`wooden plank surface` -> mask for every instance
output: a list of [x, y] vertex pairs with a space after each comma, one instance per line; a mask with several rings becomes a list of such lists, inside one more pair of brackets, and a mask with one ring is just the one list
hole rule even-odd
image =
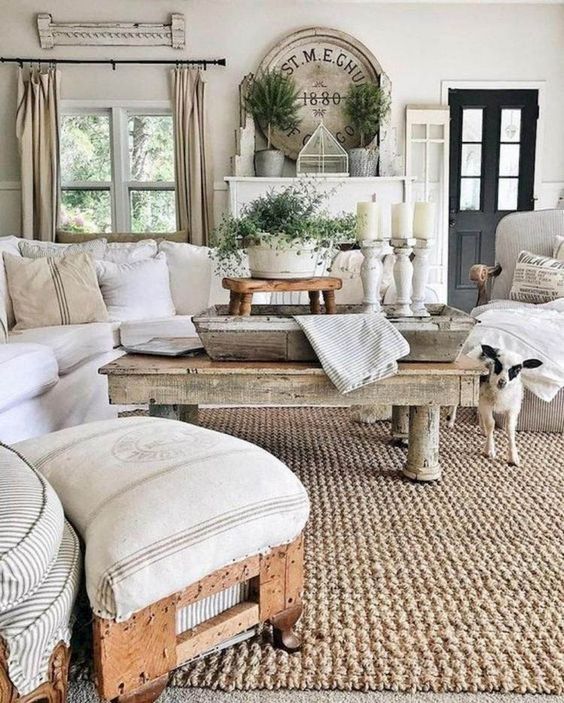
[[288, 279], [269, 279], [237, 278], [225, 277], [222, 282], [223, 288], [237, 293], [270, 292], [322, 291], [325, 290], [340, 290], [342, 286], [342, 279], [335, 277], [319, 277]]
[[206, 621], [200, 625], [179, 635], [176, 641], [176, 666], [218, 645], [239, 633], [244, 631], [259, 623], [259, 603], [245, 601]]
[[[282, 362], [230, 361], [213, 361], [205, 354], [191, 358], [175, 358], [144, 355], [126, 355], [101, 367], [99, 373], [106, 375], [184, 375], [188, 374], [215, 375], [259, 375], [263, 376], [290, 375], [309, 375], [326, 376], [319, 362]], [[485, 365], [466, 356], [462, 356], [455, 362], [399, 362], [397, 376], [419, 375], [458, 376], [464, 375], [479, 376], [486, 372]]]

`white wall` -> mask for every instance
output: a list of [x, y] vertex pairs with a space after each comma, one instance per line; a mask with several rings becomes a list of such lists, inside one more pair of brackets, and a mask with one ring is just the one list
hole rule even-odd
[[[0, 55], [11, 56], [139, 58], [226, 57], [228, 66], [208, 70], [210, 122], [215, 168], [215, 180], [220, 188], [223, 175], [228, 175], [237, 118], [238, 85], [243, 75], [253, 70], [271, 45], [293, 30], [314, 25], [330, 26], [353, 34], [373, 51], [392, 81], [392, 118], [402, 140], [405, 104], [438, 104], [443, 80], [547, 81], [541, 171], [540, 206], [551, 207], [564, 189], [564, 5], [547, 4], [390, 4], [312, 0], [92, 0], [0, 0]], [[182, 53], [166, 47], [131, 48], [123, 47], [62, 47], [40, 51], [35, 21], [36, 12], [51, 12], [56, 20], [117, 20], [166, 21], [171, 11], [186, 13], [187, 49]], [[168, 94], [168, 73], [165, 67], [121, 67], [63, 66], [62, 97], [66, 99], [166, 99]], [[0, 67], [0, 234], [18, 232], [18, 169], [14, 122], [17, 68], [11, 64]], [[224, 204], [225, 192], [216, 191], [217, 208]]]

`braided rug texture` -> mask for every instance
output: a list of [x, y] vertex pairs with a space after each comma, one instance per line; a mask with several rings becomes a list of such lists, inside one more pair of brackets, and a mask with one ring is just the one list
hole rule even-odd
[[522, 467], [508, 467], [503, 461], [506, 445], [502, 432], [496, 432], [499, 458], [494, 461], [480, 457], [483, 440], [470, 412], [460, 411], [455, 430], [441, 429], [442, 481], [434, 484], [415, 484], [399, 476], [406, 451], [389, 445], [389, 422], [365, 425], [352, 422], [348, 409], [252, 409], [201, 410], [202, 425], [254, 442], [280, 458], [299, 476], [310, 494], [312, 510], [306, 533], [305, 611], [298, 628], [303, 638], [302, 652], [291, 655], [272, 649], [270, 628], [264, 627], [256, 638], [183, 667], [173, 675], [172, 685], [208, 687], [226, 690], [277, 689], [401, 690], [447, 692], [484, 691], [564, 693], [564, 437], [552, 434], [518, 433]]

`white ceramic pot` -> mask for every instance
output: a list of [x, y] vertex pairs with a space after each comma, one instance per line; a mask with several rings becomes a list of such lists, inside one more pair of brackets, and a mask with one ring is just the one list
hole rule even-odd
[[316, 243], [301, 243], [298, 245], [281, 247], [277, 249], [265, 244], [255, 244], [247, 247], [249, 266], [251, 277], [256, 278], [273, 279], [308, 278], [316, 275], [316, 269], [319, 258], [318, 254], [315, 250]]

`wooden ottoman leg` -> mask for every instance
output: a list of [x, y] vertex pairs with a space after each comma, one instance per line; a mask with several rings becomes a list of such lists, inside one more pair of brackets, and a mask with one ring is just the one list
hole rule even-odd
[[311, 314], [320, 314], [321, 309], [320, 304], [320, 295], [319, 291], [316, 290], [312, 291], [308, 291], [309, 301], [310, 310]]
[[408, 443], [409, 429], [409, 406], [392, 406], [392, 424], [391, 426], [392, 442], [395, 446], [406, 447]]
[[177, 420], [193, 424], [198, 424], [198, 405], [181, 405], [177, 404], [167, 405], [150, 402], [149, 405], [149, 415], [152, 417], [156, 417]]
[[261, 621], [269, 620], [273, 627], [273, 633], [274, 645], [289, 652], [295, 652], [300, 648], [301, 642], [293, 629], [302, 614], [302, 596], [304, 572], [303, 551], [303, 534], [293, 542], [288, 545], [276, 548], [267, 554], [261, 557], [258, 585], [259, 611]]
[[176, 667], [176, 610], [174, 596], [162, 600], [132, 615], [127, 621], [121, 622], [94, 617], [93, 624], [93, 650], [94, 666], [98, 691], [102, 698], [123, 703], [152, 703], [163, 691], [167, 683], [168, 673]]
[[231, 316], [235, 316], [239, 315], [239, 310], [241, 301], [240, 294], [230, 290], [229, 315]]
[[328, 291], [323, 291], [323, 295], [325, 307], [326, 314], [336, 314], [336, 307], [335, 290], [326, 290]]
[[253, 293], [246, 293], [241, 295], [241, 302], [239, 311], [239, 315], [244, 316], [249, 316], [251, 313]]
[[441, 478], [441, 470], [439, 462], [439, 438], [440, 416], [440, 406], [416, 406], [409, 409], [409, 445], [406, 465], [403, 470], [403, 474], [412, 479], [420, 481], [433, 481]]

